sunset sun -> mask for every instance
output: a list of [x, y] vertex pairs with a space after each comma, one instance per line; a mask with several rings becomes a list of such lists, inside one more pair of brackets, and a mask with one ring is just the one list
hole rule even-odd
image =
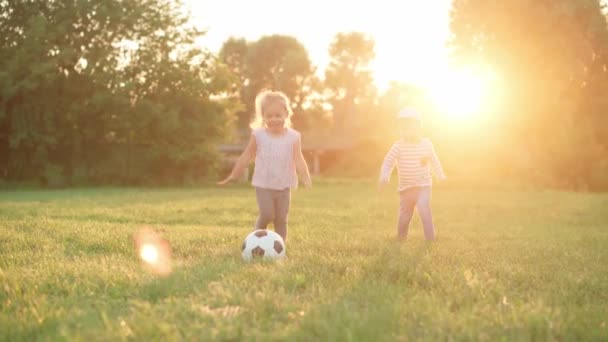
[[476, 119], [482, 114], [488, 103], [491, 95], [491, 86], [488, 77], [464, 71], [451, 71], [446, 73], [429, 84], [427, 88], [428, 93], [434, 107], [444, 116], [454, 121], [467, 121]]

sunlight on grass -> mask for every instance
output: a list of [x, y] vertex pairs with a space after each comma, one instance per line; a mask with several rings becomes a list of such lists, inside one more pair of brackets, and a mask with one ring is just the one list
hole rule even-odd
[[[293, 195], [287, 258], [280, 262], [243, 263], [239, 249], [256, 216], [255, 197], [250, 187], [153, 190], [149, 189], [7, 192], [0, 193], [0, 208], [7, 208], [0, 221], [0, 340], [84, 340], [89, 339], [238, 340], [501, 340], [602, 340], [607, 338], [608, 279], [605, 274], [608, 216], [604, 209], [608, 204], [608, 195], [559, 192], [526, 192], [455, 190], [438, 187], [434, 193], [433, 204], [438, 240], [430, 245], [424, 241], [420, 221], [415, 217], [407, 243], [394, 240], [398, 196], [390, 192], [376, 198], [373, 184], [353, 181], [319, 183], [313, 191], [296, 191]], [[136, 249], [131, 238], [144, 226], [150, 226], [171, 244], [173, 270], [162, 278], [142, 267], [141, 253], [152, 262], [157, 256], [147, 243]]]

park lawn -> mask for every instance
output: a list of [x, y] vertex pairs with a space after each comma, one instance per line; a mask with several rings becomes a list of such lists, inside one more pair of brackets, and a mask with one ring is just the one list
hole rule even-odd
[[[551, 191], [477, 190], [438, 186], [433, 192], [433, 207], [438, 239], [433, 243], [425, 243], [419, 219], [414, 219], [407, 242], [395, 240], [397, 197], [393, 189], [379, 194], [372, 182], [334, 179], [317, 181], [311, 190], [299, 189], [293, 192], [286, 260], [278, 262], [242, 263], [239, 253], [243, 238], [251, 231], [257, 212], [254, 192], [250, 186], [173, 188], [108, 188], [7, 191], [0, 192], [0, 340], [210, 340], [273, 340], [340, 341], [449, 340], [608, 340], [608, 194]], [[155, 229], [170, 242], [173, 254], [173, 273], [158, 278], [139, 262], [132, 239], [134, 233], [145, 226]]]

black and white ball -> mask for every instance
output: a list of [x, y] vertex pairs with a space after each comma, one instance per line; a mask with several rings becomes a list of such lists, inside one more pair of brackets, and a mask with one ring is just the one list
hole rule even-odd
[[242, 260], [249, 261], [256, 259], [277, 260], [285, 257], [285, 244], [281, 236], [273, 231], [262, 229], [251, 232], [245, 239], [242, 246]]

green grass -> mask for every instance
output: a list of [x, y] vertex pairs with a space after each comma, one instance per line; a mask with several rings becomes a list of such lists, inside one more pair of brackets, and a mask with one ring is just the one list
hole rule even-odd
[[[392, 190], [378, 196], [372, 183], [333, 180], [317, 182], [313, 189], [293, 192], [286, 260], [277, 263], [257, 262], [248, 265], [240, 260], [240, 244], [252, 227], [257, 213], [253, 188], [243, 186], [182, 189], [88, 189], [0, 192], [0, 340], [212, 340], [303, 340], [307, 341], [484, 340], [608, 340], [608, 194], [595, 194], [542, 191], [521, 192], [440, 188], [434, 190], [433, 207], [438, 240], [430, 245], [424, 241], [419, 219], [415, 217], [407, 243], [394, 240], [397, 197]], [[171, 242], [173, 253], [173, 273], [166, 277], [156, 277], [139, 263], [131, 237], [141, 226], [152, 226]]]

